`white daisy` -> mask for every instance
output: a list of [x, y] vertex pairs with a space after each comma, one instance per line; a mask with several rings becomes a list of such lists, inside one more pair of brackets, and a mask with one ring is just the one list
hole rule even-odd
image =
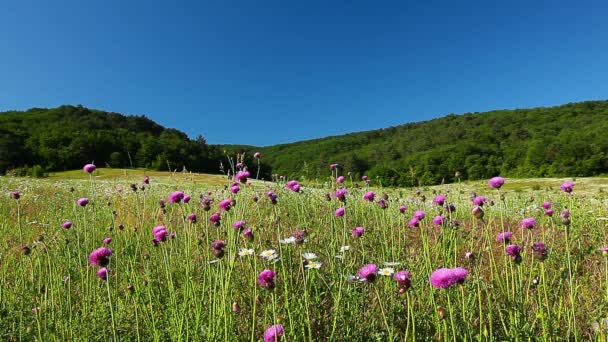
[[350, 250], [350, 246], [343, 246], [340, 248], [340, 252], [344, 252]]
[[275, 255], [276, 251], [273, 249], [269, 249], [271, 250], [266, 250], [261, 253], [260, 256], [267, 259], [274, 255]]
[[253, 249], [241, 248], [238, 254], [240, 255], [238, 256], [247, 256], [255, 254]]
[[303, 253], [302, 256], [305, 260], [312, 260], [317, 258], [317, 255], [314, 253]]
[[378, 271], [378, 274], [386, 276], [390, 276], [395, 272], [393, 268], [387, 267], [388, 268], [383, 268]]
[[314, 261], [308, 263], [305, 267], [309, 269], [319, 269], [321, 267], [322, 263]]

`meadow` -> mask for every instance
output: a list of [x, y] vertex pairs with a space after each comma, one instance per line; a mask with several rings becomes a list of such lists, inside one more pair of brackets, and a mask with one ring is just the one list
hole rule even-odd
[[0, 341], [182, 341], [280, 341], [555, 340], [607, 340], [608, 328], [608, 179], [502, 179], [450, 184], [418, 188], [383, 188], [372, 180], [351, 179], [339, 166], [327, 167], [327, 178], [322, 181], [279, 179], [273, 182], [256, 181], [242, 172], [235, 177], [102, 169], [55, 174], [47, 179], [0, 177], [0, 231], [5, 236], [0, 241]]

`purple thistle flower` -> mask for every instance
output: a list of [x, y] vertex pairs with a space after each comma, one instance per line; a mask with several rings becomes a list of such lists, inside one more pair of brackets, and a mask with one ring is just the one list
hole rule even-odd
[[250, 177], [250, 173], [247, 171], [238, 171], [235, 177], [237, 181], [242, 183], [246, 183], [249, 177]]
[[335, 216], [339, 217], [344, 216], [345, 212], [345, 208], [341, 207], [337, 209], [336, 208], [335, 215]]
[[432, 221], [434, 225], [438, 225], [439, 226], [445, 224], [447, 221], [448, 220], [444, 217], [440, 215], [436, 216], [435, 216]]
[[93, 265], [103, 267], [109, 264], [109, 259], [112, 255], [112, 251], [108, 248], [104, 247], [100, 247], [92, 252], [89, 256], [89, 262]]
[[189, 203], [190, 199], [191, 201], [191, 196], [189, 195], [184, 195], [183, 199], [182, 200], [183, 203]]
[[224, 211], [228, 211], [231, 209], [232, 201], [231, 199], [223, 199], [219, 204], [219, 208]]
[[375, 193], [372, 191], [368, 191], [370, 192], [366, 192], [363, 197], [365, 201], [372, 202], [373, 202], [375, 197]]
[[182, 191], [176, 191], [169, 194], [168, 199], [169, 203], [177, 203], [181, 202], [185, 195], [184, 194]]
[[89, 173], [89, 174], [93, 173], [96, 169], [96, 167], [93, 163], [84, 165], [83, 170], [85, 173]]
[[249, 228], [246, 229], [242, 231], [244, 232], [242, 233], [245, 238], [250, 241], [253, 241], [254, 237], [253, 230]]
[[568, 181], [561, 184], [560, 189], [565, 192], [567, 193], [571, 193], [573, 190], [574, 185], [575, 187], [575, 183], [570, 181]]
[[400, 213], [404, 213], [407, 209], [408, 208], [404, 205], [400, 205], [402, 206], [399, 206], [399, 211]]
[[96, 272], [96, 276], [101, 279], [103, 280], [107, 280], [108, 275], [108, 271], [107, 268], [103, 267]]
[[339, 176], [336, 180], [337, 182], [341, 184], [342, 183], [345, 181], [345, 177], [343, 176]]
[[361, 177], [362, 180], [367, 182], [369, 180], [368, 176], [364, 175]]
[[454, 285], [462, 283], [465, 281], [468, 274], [468, 270], [460, 267], [451, 269], [449, 268], [441, 268], [436, 270], [431, 274], [430, 278], [430, 282], [433, 287], [438, 288], [448, 288]]
[[388, 206], [388, 202], [384, 199], [379, 199], [377, 203], [380, 208], [382, 209], [386, 209]]
[[88, 198], [79, 198], [77, 201], [78, 206], [84, 207], [91, 202], [90, 201]]
[[414, 228], [414, 227], [418, 227], [420, 222], [421, 221], [417, 218], [415, 217], [411, 219], [408, 223], [409, 227]]
[[13, 191], [15, 192], [10, 192], [10, 196], [11, 198], [16, 200], [20, 199], [20, 193], [17, 191]]
[[334, 164], [330, 164], [330, 170], [334, 170], [340, 165], [335, 163]]
[[275, 278], [276, 274], [273, 270], [267, 269], [259, 273], [258, 278], [258, 285], [263, 288], [269, 289], [273, 289], [275, 286]]
[[241, 190], [239, 185], [237, 184], [239, 183], [235, 183], [231, 185], [230, 190], [231, 193], [236, 194]]
[[493, 177], [488, 181], [488, 185], [493, 188], [498, 189], [499, 189], [504, 185], [505, 181], [505, 179], [501, 177]]
[[[153, 231], [154, 239], [159, 242], [166, 241], [168, 233], [164, 227], [160, 226], [164, 229], [157, 229], [155, 233], [153, 229]], [[157, 226], [155, 229], [158, 228]]]
[[148, 183], [149, 185], [150, 180], [149, 176], [144, 176], [143, 181], [142, 179], [142, 183], [147, 185]]
[[534, 228], [536, 224], [536, 219], [532, 217], [528, 217], [530, 218], [525, 218], [520, 221], [520, 224], [521, 228], [530, 229]]
[[393, 279], [398, 283], [401, 288], [408, 289], [411, 285], [411, 281], [410, 277], [409, 272], [405, 270], [402, 270], [394, 274]]
[[554, 213], [553, 209], [547, 209], [544, 214], [545, 216], [552, 217]]
[[542, 206], [545, 210], [549, 210], [551, 207], [552, 203], [548, 201], [544, 201], [542, 205]]
[[102, 240], [103, 244], [108, 245], [112, 242], [112, 238], [110, 237], [106, 237], [108, 238], [105, 238]]
[[425, 218], [425, 212], [421, 210], [416, 210], [413, 215], [413, 217], [419, 220], [419, 221]]
[[298, 244], [302, 244], [305, 240], [307, 236], [307, 231], [305, 230], [296, 230], [293, 234], [294, 239], [295, 237], [295, 243]]
[[62, 228], [66, 229], [70, 229], [72, 226], [72, 222], [70, 221], [66, 221], [62, 223]]
[[483, 206], [483, 205], [486, 200], [487, 199], [483, 196], [477, 196], [472, 199], [472, 203], [476, 206]]
[[190, 221], [192, 223], [196, 223], [197, 221], [197, 215], [194, 213], [192, 213], [187, 216], [188, 221]]
[[378, 270], [378, 269], [377, 265], [373, 264], [367, 264], [359, 269], [358, 274], [359, 278], [367, 282], [373, 282], [376, 278]]
[[221, 222], [221, 215], [219, 212], [215, 212], [217, 213], [212, 214], [209, 219], [210, 222], [214, 223], [215, 226], [219, 226]]
[[261, 157], [261, 153], [260, 152], [256, 152], [253, 154], [253, 158], [255, 159], [259, 159]]
[[485, 213], [481, 207], [476, 206], [476, 207], [473, 208], [471, 212], [477, 219], [481, 219], [483, 218]]
[[166, 227], [161, 225], [162, 226], [155, 226], [152, 230], [152, 234], [154, 235], [163, 230], [166, 230]]
[[232, 226], [234, 230], [240, 231], [244, 229], [246, 224], [246, 222], [241, 220], [239, 221], [234, 222]]
[[284, 334], [284, 329], [283, 325], [279, 324], [277, 324], [269, 327], [264, 333], [264, 342], [278, 342]]
[[507, 231], [508, 232], [503, 232], [498, 234], [496, 237], [496, 241], [502, 243], [509, 243], [511, 239], [512, 235], [512, 233]]
[[506, 254], [514, 259], [520, 257], [520, 254], [522, 250], [522, 247], [518, 245], [511, 244], [511, 245], [506, 246], [505, 251]]
[[546, 259], [548, 255], [549, 251], [549, 250], [545, 243], [538, 241], [540, 242], [535, 242], [532, 246], [532, 250], [535, 257], [542, 261]]
[[211, 247], [215, 256], [219, 258], [222, 258], [224, 254], [224, 250], [226, 246], [226, 243], [222, 240], [215, 240], [215, 241], [211, 243]]
[[345, 197], [348, 192], [346, 189], [342, 188], [340, 189], [339, 189], [334, 193], [334, 197], [343, 202], [346, 200], [346, 197]]
[[352, 230], [352, 235], [356, 237], [362, 237], [365, 231], [364, 227], [357, 227]]
[[439, 195], [438, 195], [433, 199], [433, 203], [440, 206], [443, 206], [447, 198], [445, 195], [441, 194]]

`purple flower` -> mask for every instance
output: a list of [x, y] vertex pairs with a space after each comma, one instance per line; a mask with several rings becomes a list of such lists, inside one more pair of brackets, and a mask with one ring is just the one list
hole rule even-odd
[[107, 280], [108, 272], [107, 268], [103, 267], [96, 272], [96, 276], [101, 279], [103, 280]]
[[110, 237], [106, 237], [108, 238], [104, 238], [102, 242], [104, 243], [102, 244], [108, 245], [112, 242], [112, 238]]
[[152, 234], [154, 235], [161, 231], [165, 230], [166, 232], [166, 227], [161, 225], [162, 226], [155, 226], [152, 230]]
[[269, 327], [264, 333], [264, 342], [275, 342], [280, 341], [281, 338], [284, 334], [284, 329], [283, 325], [279, 324], [277, 324]]
[[411, 228], [417, 227], [419, 226], [420, 220], [417, 218], [415, 217], [411, 219], [408, 223], [409, 227], [413, 227]]
[[149, 184], [150, 179], [149, 176], [144, 176], [143, 180], [142, 181], [143, 184]]
[[575, 183], [570, 181], [568, 181], [561, 184], [560, 189], [565, 192], [567, 193], [571, 193], [573, 190], [574, 185], [575, 187]]
[[552, 203], [548, 201], [544, 201], [542, 205], [542, 206], [545, 210], [549, 210], [550, 209], [552, 204], [550, 204]]
[[96, 166], [93, 164], [86, 164], [85, 166], [84, 164], [83, 170], [85, 173], [89, 173], [89, 174], [93, 173], [96, 169]]
[[346, 189], [342, 188], [340, 189], [339, 189], [334, 193], [334, 197], [343, 202], [344, 202], [346, 198], [345, 197], [348, 192]]
[[453, 204], [448, 204], [450, 205], [446, 205], [445, 208], [446, 212], [451, 213], [457, 212], [456, 211], [456, 206]]
[[335, 164], [330, 164], [330, 170], [333, 170], [338, 169], [336, 168], [340, 165], [338, 164], [333, 163]]
[[419, 220], [419, 221], [425, 218], [425, 212], [421, 210], [418, 210], [414, 212], [413, 217]]
[[226, 243], [222, 240], [216, 240], [210, 244], [213, 251], [213, 253], [216, 257], [221, 258], [224, 256], [224, 250], [226, 246]]
[[364, 234], [365, 230], [364, 227], [357, 227], [352, 230], [352, 235], [356, 237], [360, 237]]
[[514, 259], [515, 259], [519, 257], [522, 250], [522, 247], [518, 245], [511, 244], [511, 245], [506, 246], [505, 251], [506, 254]]
[[373, 282], [376, 278], [376, 274], [377, 276], [378, 269], [377, 265], [373, 264], [367, 264], [359, 269], [358, 274], [359, 278], [367, 282]]
[[182, 198], [183, 203], [189, 203], [190, 199], [191, 201], [191, 196], [189, 195], [184, 195], [183, 200]]
[[386, 209], [388, 206], [388, 202], [384, 199], [379, 199], [377, 203], [380, 208], [382, 209]]
[[259, 273], [258, 278], [258, 285], [263, 288], [272, 289], [274, 288], [275, 284], [275, 278], [276, 274], [273, 270], [267, 269]]
[[345, 208], [341, 207], [337, 209], [336, 208], [335, 215], [335, 216], [340, 217], [344, 215], [345, 213]]
[[501, 188], [504, 184], [505, 183], [505, 179], [501, 177], [493, 177], [488, 181], [488, 185], [493, 188], [497, 189]]
[[523, 228], [527, 229], [531, 229], [535, 227], [536, 223], [536, 219], [531, 217], [527, 218], [525, 218], [520, 221], [520, 226]]
[[507, 231], [508, 232], [503, 232], [497, 235], [496, 237], [496, 241], [502, 243], [506, 243], [510, 242], [512, 235], [512, 233]]
[[363, 197], [365, 201], [372, 202], [373, 202], [375, 197], [375, 193], [372, 191], [368, 191], [370, 192], [366, 192]]
[[446, 199], [447, 199], [445, 195], [441, 194], [439, 195], [438, 195], [433, 199], [433, 203], [435, 203], [437, 205], [441, 206], [445, 203]]
[[62, 223], [62, 228], [66, 229], [70, 229], [72, 226], [72, 222], [70, 221], [66, 221]]
[[20, 197], [20, 193], [16, 191], [14, 192], [10, 192], [10, 197], [13, 199], [18, 200]]
[[307, 236], [307, 231], [305, 230], [296, 230], [293, 234], [294, 239], [295, 237], [295, 243], [298, 244], [302, 244], [305, 240]]
[[555, 212], [551, 209], [547, 209], [544, 214], [546, 216], [552, 217], [554, 213]]
[[344, 176], [340, 176], [335, 180], [339, 183], [343, 183], [345, 181], [345, 177]]
[[473, 208], [471, 212], [477, 219], [481, 219], [483, 218], [485, 213], [481, 207], [476, 206], [476, 207]]
[[399, 206], [399, 209], [400, 213], [404, 213], [407, 209], [408, 208], [404, 205], [400, 205], [402, 206]]
[[232, 201], [231, 199], [223, 199], [219, 204], [219, 208], [224, 211], [228, 211], [231, 209]]
[[155, 240], [158, 242], [166, 241], [168, 233], [165, 228], [164, 226], [158, 226], [153, 229], [154, 240]]
[[214, 223], [215, 226], [219, 226], [221, 222], [221, 215], [219, 212], [215, 212], [217, 213], [212, 214], [209, 219], [210, 222]]
[[483, 205], [486, 200], [487, 199], [483, 196], [477, 196], [472, 199], [472, 203], [476, 206], [483, 206]]
[[295, 185], [299, 183], [295, 180], [291, 180], [286, 183], [286, 187], [290, 189]]
[[181, 202], [185, 195], [184, 194], [182, 191], [174, 191], [176, 192], [172, 192], [168, 197], [169, 204], [170, 203], [177, 203]]
[[246, 229], [242, 231], [244, 232], [242, 233], [245, 238], [250, 241], [253, 241], [254, 237], [253, 230], [249, 228]]
[[236, 194], [240, 191], [240, 185], [239, 187], [238, 183], [233, 183], [235, 184], [231, 185], [230, 190], [231, 193]]
[[454, 285], [462, 283], [466, 280], [468, 273], [466, 269], [459, 267], [451, 269], [449, 268], [441, 268], [436, 270], [431, 274], [430, 278], [430, 282], [433, 287], [438, 288], [448, 288]]
[[81, 198], [77, 200], [78, 207], [79, 206], [84, 207], [91, 202], [90, 201], [88, 198]]
[[362, 180], [367, 182], [369, 180], [368, 176], [364, 175], [361, 177]]
[[544, 243], [539, 241], [540, 242], [535, 242], [532, 246], [532, 250], [535, 257], [542, 261], [546, 259], [548, 255], [549, 251], [548, 247]]
[[93, 265], [103, 267], [109, 264], [109, 259], [112, 255], [112, 251], [108, 248], [104, 247], [100, 247], [92, 252], [89, 256], [89, 262]]
[[241, 221], [236, 221], [232, 226], [234, 230], [240, 231], [244, 229], [246, 224], [245, 221], [239, 220]]
[[194, 213], [192, 213], [187, 216], [188, 221], [190, 221], [192, 223], [196, 223], [197, 221], [197, 215]]
[[235, 175], [236, 180], [242, 183], [246, 183], [249, 177], [250, 177], [250, 173], [247, 171], [239, 171], [238, 173], [237, 171], [236, 177]]
[[295, 192], [299, 192], [301, 188], [301, 185], [300, 184], [296, 184], [290, 189]]
[[434, 225], [438, 225], [438, 226], [442, 225], [447, 222], [446, 218], [440, 215], [436, 216], [435, 216], [432, 221]]
[[256, 152], [253, 154], [253, 158], [255, 159], [259, 159], [261, 157], [261, 153], [260, 152]]
[[405, 270], [402, 270], [394, 274], [393, 279], [398, 283], [401, 288], [405, 288], [406, 289], [410, 287], [411, 285], [411, 281], [410, 277], [409, 272]]

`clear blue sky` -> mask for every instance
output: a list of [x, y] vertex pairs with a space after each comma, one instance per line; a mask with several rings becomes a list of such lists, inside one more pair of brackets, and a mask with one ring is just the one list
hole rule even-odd
[[608, 1], [474, 1], [261, 1], [135, 1], [121, 0], [89, 1], [5, 0], [0, 3], [0, 110], [23, 109], [73, 104], [128, 114], [144, 114], [165, 126], [177, 128], [194, 137], [200, 133], [211, 143], [273, 144], [384, 127], [442, 116], [449, 113], [555, 105], [581, 100], [608, 99]]

